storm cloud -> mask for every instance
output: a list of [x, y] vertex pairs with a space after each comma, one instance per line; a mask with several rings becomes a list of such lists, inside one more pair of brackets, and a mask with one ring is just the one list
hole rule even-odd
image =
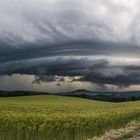
[[32, 82], [36, 82], [40, 83], [42, 81], [50, 82], [52, 81], [65, 82], [65, 77], [80, 77], [78, 78], [74, 78], [71, 82], [75, 81], [97, 83], [95, 84], [104, 85], [109, 84], [121, 87], [140, 84], [140, 39], [140, 0], [86, 0], [30, 0], [5, 0], [0, 2], [0, 75], [9, 75], [18, 74], [35, 75], [36, 79]]
[[140, 83], [140, 61], [138, 60], [124, 60], [122, 63], [122, 60], [118, 58], [110, 59], [102, 59], [91, 57], [50, 57], [48, 58], [34, 59], [26, 61], [26, 60], [21, 61], [9, 62], [3, 65], [1, 65], [0, 74], [3, 75], [21, 74], [25, 75], [36, 75], [36, 80], [33, 82], [37, 82], [46, 81], [46, 82], [53, 81], [64, 82], [64, 80], [62, 77], [68, 76], [69, 77], [74, 77], [79, 76], [79, 78], [75, 80], [76, 79], [71, 80], [74, 81], [91, 82], [104, 85], [107, 84], [117, 85], [118, 86], [123, 87], [131, 85], [139, 85]]

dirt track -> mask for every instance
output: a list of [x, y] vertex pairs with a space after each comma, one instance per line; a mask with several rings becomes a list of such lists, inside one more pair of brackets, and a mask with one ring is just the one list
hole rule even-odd
[[95, 137], [92, 139], [88, 139], [91, 140], [140, 140], [140, 124], [134, 123], [131, 124], [131, 123], [126, 127], [121, 129], [115, 130], [113, 130], [104, 134], [103, 136], [99, 137]]
[[132, 137], [127, 140], [140, 140], [140, 129], [136, 131]]

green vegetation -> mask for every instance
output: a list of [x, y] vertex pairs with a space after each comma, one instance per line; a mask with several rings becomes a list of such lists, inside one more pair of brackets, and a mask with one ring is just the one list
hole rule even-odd
[[140, 101], [131, 102], [123, 103], [112, 103], [102, 102], [84, 99], [71, 97], [67, 97], [46, 95], [47, 96], [32, 96], [16, 97], [0, 98], [0, 140], [87, 140], [87, 138], [91, 138], [96, 135], [100, 135], [107, 131], [111, 129], [115, 129], [126, 126], [126, 124], [132, 121], [132, 120], [136, 120], [140, 119]]

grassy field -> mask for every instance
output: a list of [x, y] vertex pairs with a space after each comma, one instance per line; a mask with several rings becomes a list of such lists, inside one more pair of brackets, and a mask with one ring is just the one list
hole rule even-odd
[[112, 103], [102, 102], [84, 99], [79, 98], [65, 97], [46, 95], [48, 96], [36, 96], [18, 97], [0, 98], [0, 140], [86, 140], [93, 137], [93, 136], [100, 135], [111, 129], [115, 129], [126, 126], [130, 122], [133, 120], [140, 120], [140, 101], [123, 103]]

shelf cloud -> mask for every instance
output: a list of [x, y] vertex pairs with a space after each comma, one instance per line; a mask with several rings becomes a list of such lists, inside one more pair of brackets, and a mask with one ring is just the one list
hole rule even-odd
[[50, 82], [53, 81], [65, 82], [65, 77], [80, 77], [72, 79], [71, 82], [89, 82], [104, 85], [108, 84], [120, 87], [127, 87], [133, 85], [140, 85], [140, 27], [140, 1], [138, 0], [85, 0], [28, 0], [5, 0], [0, 2], [0, 75], [11, 75], [16, 74], [25, 75], [33, 75], [37, 78], [33, 82], [42, 81]]

